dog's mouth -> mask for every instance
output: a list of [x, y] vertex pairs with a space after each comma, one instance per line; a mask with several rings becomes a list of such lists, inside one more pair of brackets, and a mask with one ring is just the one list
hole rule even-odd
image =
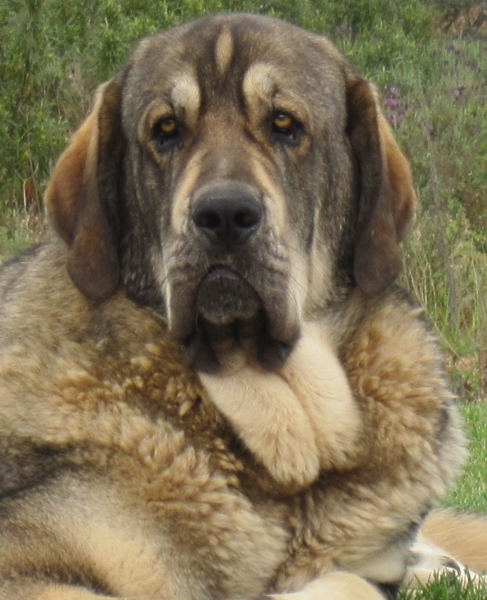
[[264, 370], [275, 370], [283, 365], [298, 338], [297, 332], [286, 332], [278, 327], [272, 308], [266, 305], [262, 298], [248, 281], [227, 266], [214, 266], [207, 272], [198, 285], [195, 300], [195, 328], [185, 340], [185, 345], [191, 365], [200, 372], [213, 373], [235, 368], [239, 364], [247, 362], [255, 362]]

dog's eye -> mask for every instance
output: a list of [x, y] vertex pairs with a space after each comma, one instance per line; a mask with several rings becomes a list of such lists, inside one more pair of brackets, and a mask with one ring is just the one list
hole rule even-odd
[[271, 129], [273, 136], [278, 137], [278, 138], [294, 144], [299, 142], [299, 138], [303, 131], [303, 127], [301, 123], [292, 116], [284, 112], [278, 112], [273, 115]]
[[180, 128], [175, 118], [173, 117], [167, 117], [157, 121], [153, 128], [153, 138], [156, 143], [159, 150], [166, 150], [172, 145], [171, 142], [175, 141], [180, 134]]

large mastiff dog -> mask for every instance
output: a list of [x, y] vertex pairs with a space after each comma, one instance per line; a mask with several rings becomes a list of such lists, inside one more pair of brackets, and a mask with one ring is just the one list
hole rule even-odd
[[[400, 269], [399, 245], [414, 214], [416, 200], [409, 168], [377, 106], [373, 87], [360, 78], [327, 40], [271, 18], [237, 15], [206, 18], [141, 41], [126, 67], [99, 90], [93, 109], [54, 169], [46, 200], [56, 236], [4, 268], [0, 279], [0, 599], [91, 600], [102, 597], [147, 600], [226, 600], [296, 592], [299, 599], [374, 599], [394, 594], [406, 575], [417, 572], [430, 549], [414, 543], [423, 518], [448, 489], [464, 461], [464, 439], [442, 368], [442, 359], [418, 309], [393, 285]], [[452, 564], [431, 549], [435, 564]]]

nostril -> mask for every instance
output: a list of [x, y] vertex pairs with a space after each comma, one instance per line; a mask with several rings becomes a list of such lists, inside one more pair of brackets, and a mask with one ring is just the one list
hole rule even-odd
[[194, 215], [194, 222], [197, 227], [204, 230], [217, 231], [222, 225], [220, 217], [216, 212], [208, 210], [196, 212], [198, 213]]
[[234, 219], [234, 224], [237, 229], [243, 230], [247, 230], [252, 228], [259, 224], [260, 220], [260, 212], [253, 210], [243, 210], [235, 213]]

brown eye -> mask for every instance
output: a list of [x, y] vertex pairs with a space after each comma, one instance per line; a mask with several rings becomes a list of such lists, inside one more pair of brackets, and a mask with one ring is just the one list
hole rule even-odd
[[287, 130], [292, 127], [294, 123], [294, 119], [289, 115], [285, 113], [278, 113], [273, 120], [273, 125], [277, 128], [281, 130]]
[[303, 132], [303, 127], [301, 123], [292, 116], [284, 112], [276, 112], [272, 118], [271, 131], [274, 139], [295, 145], [299, 142], [300, 137]]
[[180, 128], [175, 118], [173, 117], [168, 117], [158, 120], [153, 128], [153, 138], [159, 150], [165, 150], [170, 148], [173, 144], [172, 143], [180, 136]]
[[176, 131], [177, 127], [176, 121], [172, 118], [168, 118], [161, 121], [159, 126], [162, 133], [166, 135], [172, 135]]

